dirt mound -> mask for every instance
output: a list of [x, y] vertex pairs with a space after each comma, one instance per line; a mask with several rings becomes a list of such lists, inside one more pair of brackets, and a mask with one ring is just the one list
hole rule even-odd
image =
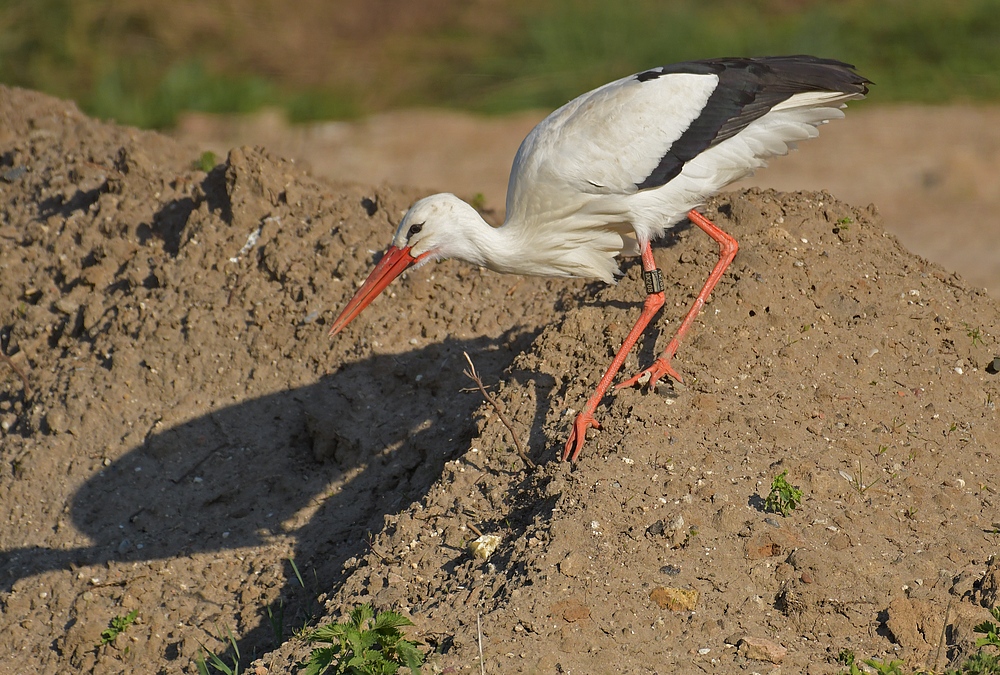
[[[675, 361], [686, 381], [657, 394], [627, 389], [608, 398], [579, 464], [553, 462], [573, 417], [639, 310], [638, 266], [616, 286], [500, 276], [453, 263], [413, 271], [332, 342], [325, 328], [368, 270], [415, 191], [322, 183], [261, 149], [239, 148], [208, 173], [193, 168], [196, 151], [157, 135], [93, 122], [68, 104], [20, 90], [0, 89], [0, 348], [0, 499], [8, 513], [0, 522], [0, 672], [191, 672], [203, 646], [223, 653], [231, 630], [246, 664], [258, 656], [257, 672], [287, 672], [309, 651], [293, 632], [367, 601], [411, 614], [419, 637], [438, 651], [427, 671], [457, 672], [475, 665], [480, 614], [486, 672], [678, 672], [693, 664], [725, 673], [769, 667], [752, 659], [779, 658], [794, 672], [836, 672], [840, 649], [934, 664], [942, 625], [951, 626], [937, 666], [971, 645], [971, 627], [994, 602], [996, 493], [998, 309], [993, 301], [884, 236], [874, 209], [847, 207], [829, 195], [751, 191], [720, 196], [705, 211], [739, 238], [743, 249]], [[669, 280], [660, 347], [714, 262], [713, 244], [697, 231], [681, 230], [657, 255]], [[462, 352], [468, 352], [541, 466], [529, 472], [513, 452], [509, 432], [469, 386]], [[783, 470], [805, 493], [802, 505], [785, 519], [762, 510], [771, 479]], [[488, 562], [468, 554], [473, 528], [503, 537]], [[135, 623], [106, 645], [100, 636], [113, 617], [137, 610]], [[625, 369], [647, 363], [657, 351], [651, 335]]]

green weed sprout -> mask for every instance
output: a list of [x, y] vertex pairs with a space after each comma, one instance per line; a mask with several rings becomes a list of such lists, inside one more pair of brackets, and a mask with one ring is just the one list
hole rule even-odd
[[[239, 647], [234, 635], [227, 625], [226, 632], [228, 637], [228, 641], [232, 650], [232, 665], [226, 664], [221, 657], [203, 645], [202, 648], [208, 655], [207, 661], [204, 655], [200, 653], [198, 658], [195, 661], [199, 675], [210, 675], [212, 668], [224, 675], [240, 675], [240, 663], [241, 657]], [[219, 639], [224, 642], [226, 641], [220, 633]], [[217, 625], [215, 630], [219, 631]]]
[[783, 516], [788, 516], [801, 502], [803, 491], [789, 484], [786, 479], [787, 469], [774, 478], [771, 485], [770, 491], [765, 501], [765, 509], [772, 512], [779, 513]]
[[117, 616], [111, 619], [109, 626], [110, 627], [101, 632], [101, 644], [104, 645], [111, 643], [133, 623], [138, 615], [138, 610], [133, 610], [125, 616]]
[[312, 652], [300, 675], [319, 675], [329, 672], [339, 675], [394, 675], [401, 666], [408, 667], [413, 675], [419, 675], [424, 656], [417, 648], [418, 643], [405, 640], [399, 627], [413, 625], [409, 619], [396, 612], [389, 611], [381, 612], [376, 616], [371, 605], [363, 604], [354, 609], [346, 622], [328, 624], [316, 629], [306, 637], [306, 641], [330, 643], [328, 647], [317, 647]]
[[[1000, 626], [990, 621], [986, 621], [974, 627], [974, 632], [987, 636], [976, 640], [976, 647], [980, 648], [984, 646], [992, 646], [1000, 649]], [[1000, 623], [1000, 605], [991, 609], [991, 615]]]
[[[904, 675], [902, 669], [903, 661], [899, 660], [891, 660], [885, 661], [873, 658], [871, 659], [865, 659], [864, 663], [874, 670], [877, 675]], [[859, 670], [856, 665], [852, 665], [851, 675], [863, 675], [863, 671]]]

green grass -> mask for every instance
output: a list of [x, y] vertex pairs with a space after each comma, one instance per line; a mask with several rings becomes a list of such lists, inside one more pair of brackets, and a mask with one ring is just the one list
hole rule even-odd
[[[179, 113], [187, 110], [220, 113], [245, 113], [272, 106], [285, 110], [292, 121], [352, 117], [358, 114], [356, 98], [334, 86], [289, 88], [274, 79], [230, 65], [211, 67], [206, 63], [220, 61], [216, 54], [241, 48], [238, 42], [204, 42], [196, 50], [174, 49], [150, 26], [142, 13], [125, 6], [117, 9], [97, 0], [0, 0], [0, 82], [35, 89], [74, 100], [89, 114], [147, 128], [162, 128], [174, 123]], [[165, 5], [163, 17], [170, 17]]]
[[[357, 115], [354, 102], [347, 98], [339, 97], [332, 91], [308, 90], [293, 92], [284, 90], [265, 78], [254, 75], [213, 73], [196, 59], [176, 62], [160, 74], [153, 65], [140, 62], [120, 61], [99, 72], [93, 87], [79, 99], [82, 107], [94, 116], [114, 119], [140, 127], [159, 128], [170, 126], [182, 111], [196, 111], [212, 113], [250, 113], [269, 106], [284, 109], [290, 120], [295, 121], [353, 117]], [[146, 80], [152, 72], [154, 78]]]
[[231, 653], [231, 663], [226, 663], [221, 656], [202, 645], [203, 652], [194, 660], [199, 675], [210, 675], [214, 671], [223, 675], [241, 675], [240, 664], [241, 657], [238, 644], [232, 631], [226, 626], [226, 636], [220, 636], [220, 641], [228, 642]]
[[465, 78], [458, 101], [489, 111], [514, 109], [527, 106], [552, 107], [595, 85], [656, 64], [713, 56], [809, 53], [849, 61], [877, 84], [873, 96], [880, 101], [943, 102], [953, 100], [997, 100], [1000, 96], [1000, 3], [996, 0], [898, 0], [795, 3], [802, 9], [795, 11], [782, 10], [782, 3], [738, 0], [679, 0], [669, 3], [645, 0], [609, 4], [598, 0], [550, 0], [523, 18], [523, 30], [514, 36], [507, 49], [483, 59], [481, 73]]
[[[844, 0], [835, 3], [816, 0], [626, 0], [614, 3], [597, 0], [516, 0], [491, 9], [494, 14], [456, 12], [422, 30], [418, 25], [399, 40], [388, 40], [383, 58], [361, 82], [344, 81], [344, 68], [318, 67], [326, 74], [307, 86], [262, 69], [252, 53], [261, 47], [225, 26], [197, 35], [168, 12], [155, 13], [139, 4], [110, 5], [96, 0], [0, 0], [0, 82], [41, 90], [78, 101], [87, 113], [145, 127], [170, 126], [180, 111], [245, 112], [268, 106], [284, 109], [293, 121], [350, 117], [372, 111], [372, 106], [435, 105], [498, 113], [528, 108], [553, 108], [593, 86], [654, 65], [710, 56], [808, 53], [850, 61], [876, 83], [873, 101], [1000, 101], [1000, 0]], [[349, 62], [354, 53], [331, 38], [332, 50], [324, 63]], [[301, 64], [290, 61], [277, 70], [295, 73]]]
[[112, 643], [121, 634], [125, 632], [134, 622], [138, 615], [138, 610], [134, 610], [125, 615], [120, 615], [113, 617], [109, 623], [109, 628], [105, 629], [101, 634], [101, 645]]

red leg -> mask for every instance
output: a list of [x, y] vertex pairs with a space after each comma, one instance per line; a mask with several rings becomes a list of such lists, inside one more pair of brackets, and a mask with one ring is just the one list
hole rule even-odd
[[631, 386], [648, 376], [648, 385], [651, 386], [666, 374], [681, 382], [682, 378], [672, 367], [670, 363], [678, 348], [681, 341], [689, 330], [710, 294], [734, 258], [738, 250], [737, 241], [695, 210], [688, 212], [688, 218], [717, 242], [720, 248], [720, 257], [679, 328], [661, 356], [649, 367], [627, 381], [618, 384], [616, 388]]
[[[642, 312], [598, 384], [594, 393], [587, 402], [582, 412], [578, 414], [562, 455], [562, 460], [575, 461], [580, 453], [586, 438], [586, 431], [590, 428], [601, 428], [593, 416], [612, 380], [620, 369], [630, 351], [655, 314], [659, 311], [664, 303], [664, 295], [662, 291], [647, 295]], [[650, 273], [656, 269], [649, 243], [645, 242], [640, 249], [643, 270]]]

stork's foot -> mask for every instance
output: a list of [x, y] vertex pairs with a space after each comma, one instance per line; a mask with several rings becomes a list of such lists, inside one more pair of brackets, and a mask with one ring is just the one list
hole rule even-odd
[[672, 366], [669, 358], [659, 357], [650, 366], [631, 378], [615, 386], [616, 390], [638, 384], [652, 388], [659, 379], [666, 375], [670, 376], [678, 382], [684, 382], [681, 376]]
[[585, 442], [587, 430], [591, 428], [600, 429], [600, 424], [596, 421], [591, 413], [583, 412], [577, 415], [570, 435], [563, 452], [562, 457], [562, 461], [575, 461], [579, 455]]

